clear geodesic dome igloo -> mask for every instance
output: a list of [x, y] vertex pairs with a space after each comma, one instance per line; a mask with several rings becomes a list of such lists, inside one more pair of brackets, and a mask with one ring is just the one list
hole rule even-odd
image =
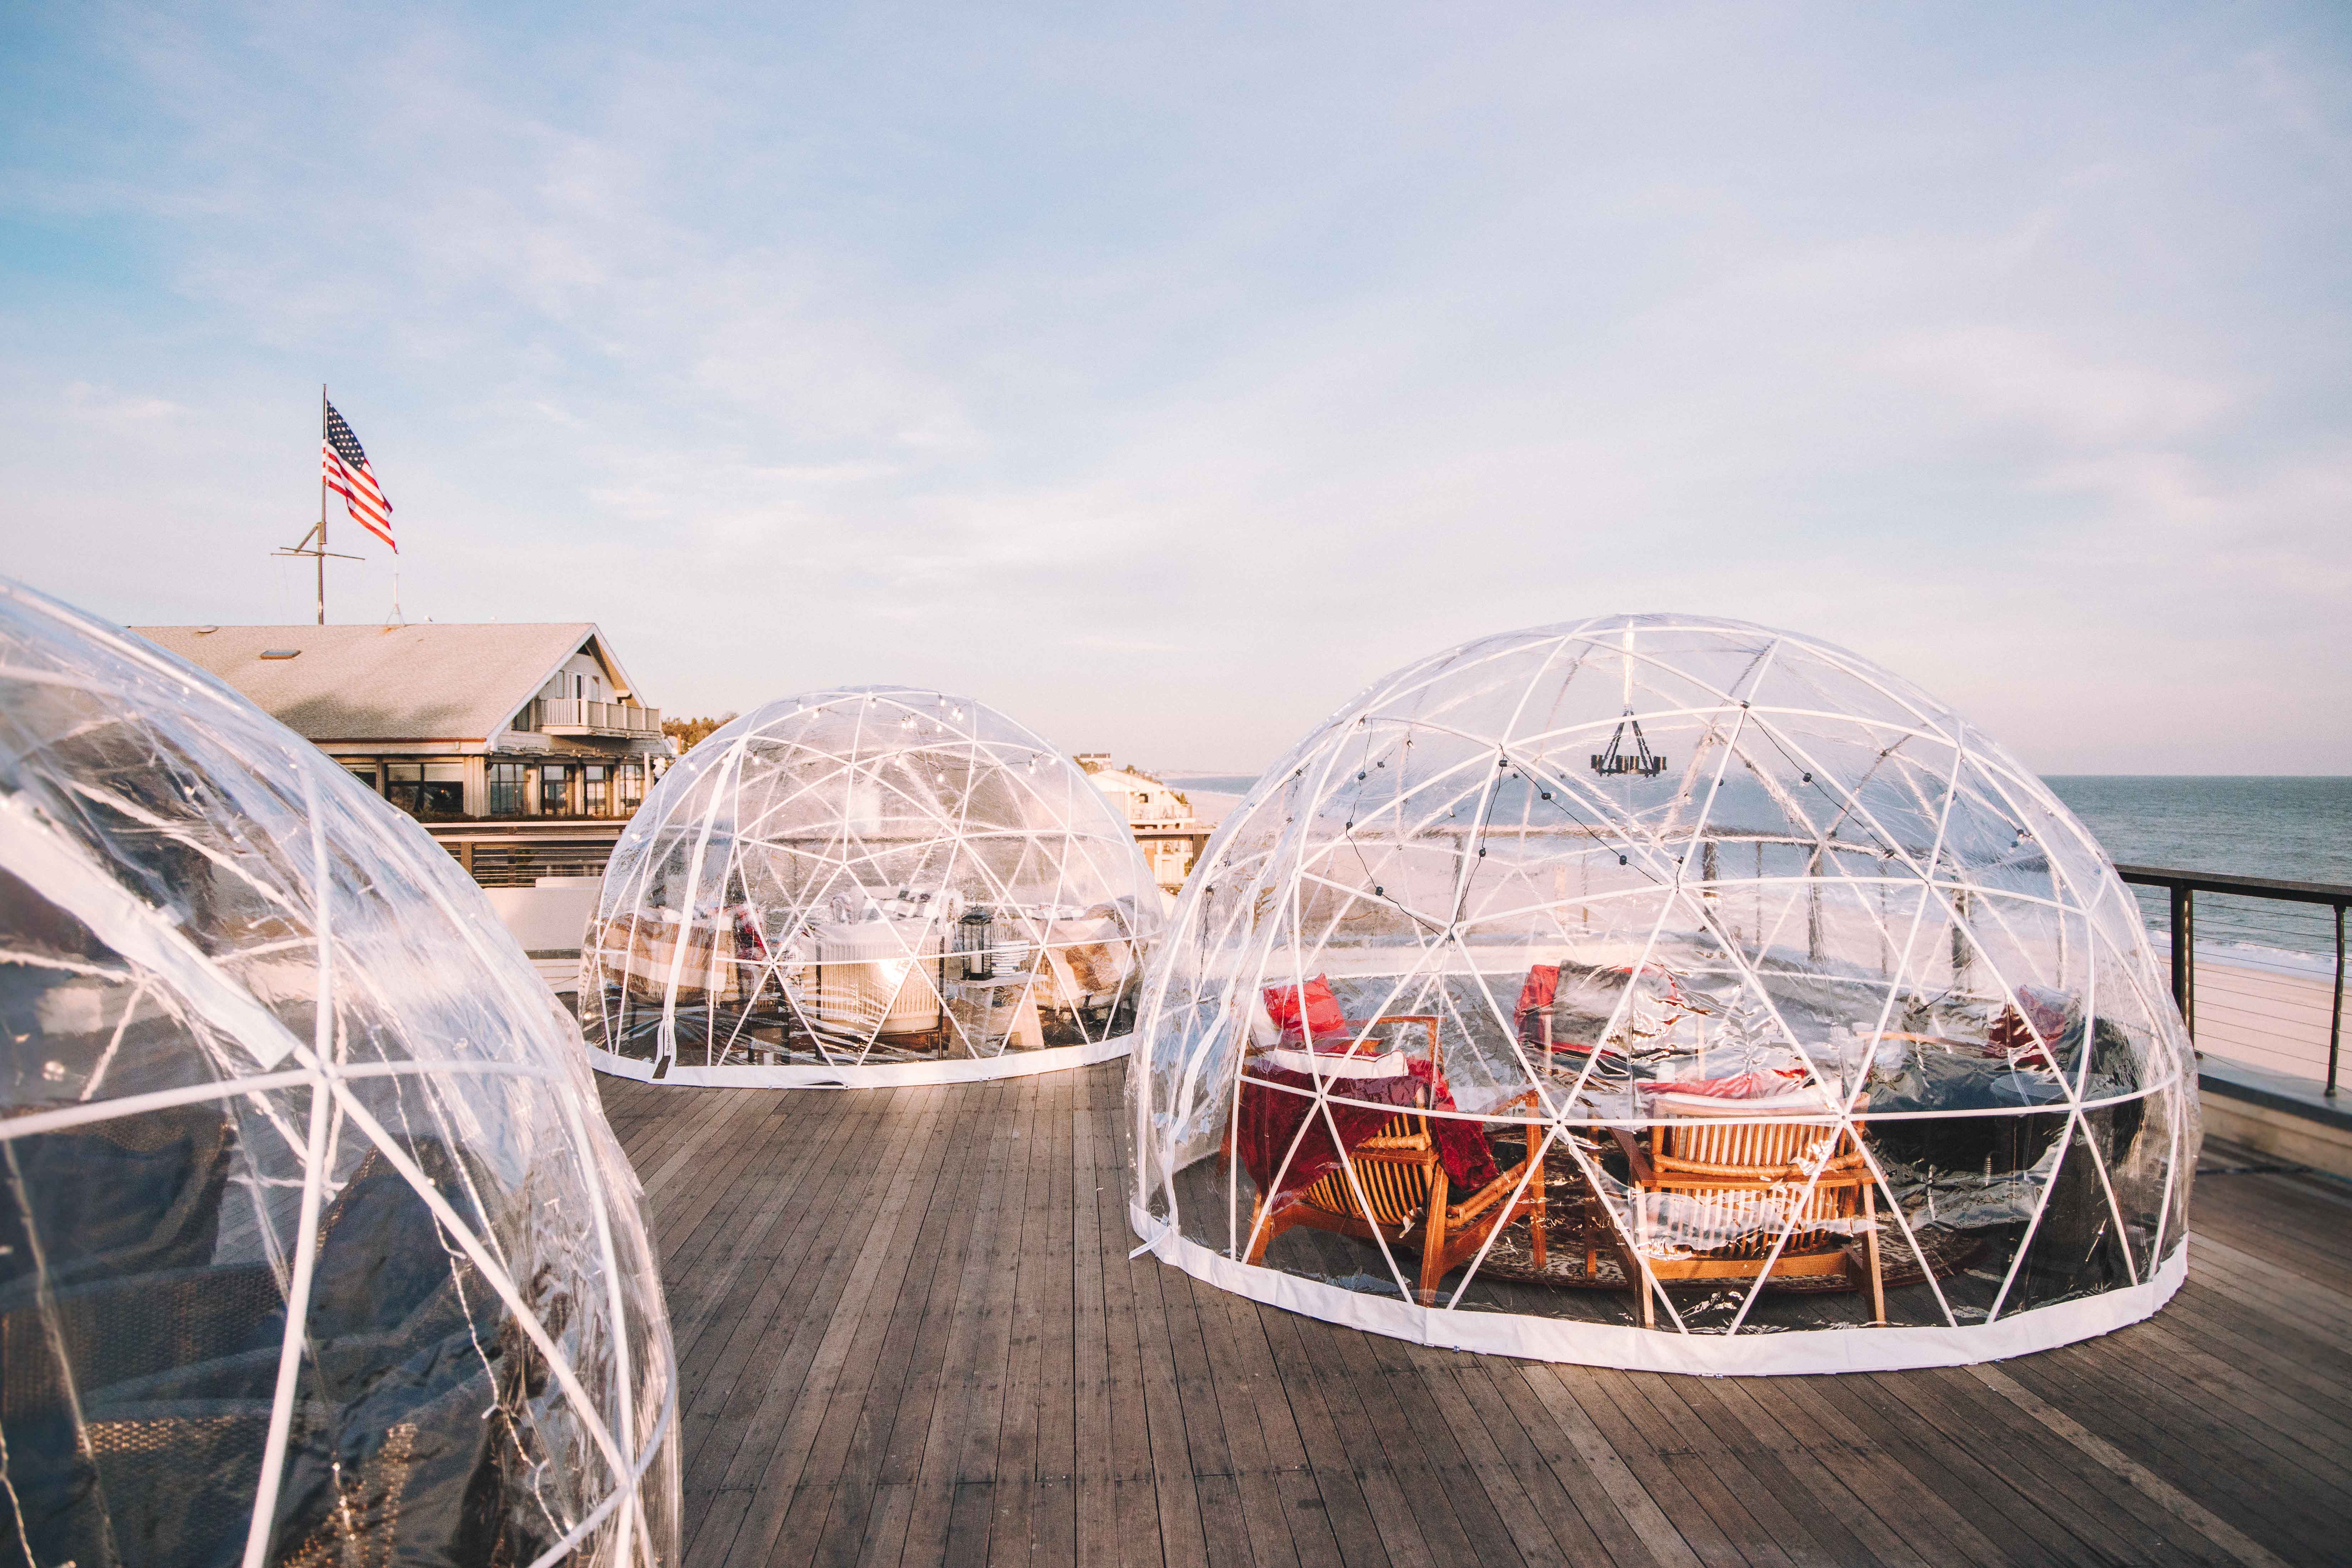
[[2199, 1138], [2192, 1053], [2133, 901], [2094, 838], [2028, 770], [1923, 691], [1832, 646], [1737, 622], [1646, 615], [1540, 628], [1470, 642], [1373, 684], [1263, 776], [1196, 867], [1147, 984], [1129, 1077], [1132, 1225], [1163, 1258], [1225, 1288], [1320, 1317], [1434, 1343], [1557, 1360], [1716, 1373], [1831, 1371], [1984, 1361], [2099, 1333], [2152, 1313], [2184, 1278], [2187, 1194]]
[[1163, 899], [1124, 819], [1076, 763], [1010, 719], [968, 699], [908, 688], [829, 689], [771, 703], [712, 733], [667, 773], [617, 843], [583, 951], [581, 1012], [596, 1064], [604, 1070], [671, 1083], [854, 1087], [986, 1079], [1085, 1065], [1127, 1052], [1145, 952], [1162, 925]]
[[573, 1027], [452, 858], [310, 744], [207, 676], [129, 634], [0, 579], [0, 1523], [13, 1560], [92, 1564], [671, 1563], [677, 1543], [675, 1370], [662, 1294], [634, 1178], [603, 1119]]

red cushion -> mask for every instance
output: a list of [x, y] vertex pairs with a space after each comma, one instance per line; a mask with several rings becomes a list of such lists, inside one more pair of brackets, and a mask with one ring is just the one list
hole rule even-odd
[[[1326, 977], [1318, 975], [1300, 986], [1272, 986], [1265, 989], [1264, 997], [1267, 1014], [1286, 1040], [1347, 1038], [1353, 1033]], [[1301, 1026], [1302, 994], [1305, 1027]]]
[[1551, 964], [1534, 964], [1530, 969], [1523, 984], [1515, 1012], [1515, 1019], [1522, 1040], [1530, 1037], [1529, 1023], [1534, 1015], [1553, 1005], [1557, 994], [1559, 966]]

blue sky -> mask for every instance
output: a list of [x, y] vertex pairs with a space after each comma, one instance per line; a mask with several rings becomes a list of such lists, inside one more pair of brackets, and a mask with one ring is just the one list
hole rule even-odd
[[[396, 505], [411, 617], [598, 620], [656, 703], [713, 711], [836, 681], [909, 680], [976, 694], [1063, 742], [1171, 768], [1255, 769], [1378, 673], [1460, 638], [1590, 614], [1673, 608], [1784, 625], [1846, 644], [1924, 683], [2047, 772], [2352, 772], [2352, 15], [2339, 6], [7, 6], [0, 11], [0, 570], [130, 623], [308, 619], [301, 568], [268, 556], [315, 517], [316, 389], [329, 382]], [[381, 620], [393, 578], [376, 547], [330, 588], [335, 619]]]

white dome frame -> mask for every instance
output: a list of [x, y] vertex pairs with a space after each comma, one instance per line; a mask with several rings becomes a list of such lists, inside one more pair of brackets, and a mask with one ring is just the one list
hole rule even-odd
[[[2186, 1278], [2186, 1194], [2198, 1143], [2193, 1053], [2132, 899], [2095, 839], [2034, 775], [1923, 691], [1830, 644], [1729, 620], [1638, 615], [1598, 618], [1481, 638], [1404, 667], [1342, 707], [1261, 778], [1195, 867], [1147, 984], [1129, 1077], [1129, 1224], [1148, 1251], [1223, 1289], [1317, 1317], [1433, 1345], [1613, 1367], [1726, 1375], [1891, 1369], [1979, 1362], [2064, 1344], [2147, 1317]], [[1526, 1130], [1541, 1150], [1503, 1175], [1484, 1242], [1433, 1296], [1399, 1259], [1415, 1222], [1373, 1188], [1334, 1109], [1356, 1113], [1359, 1131]], [[1920, 1143], [1988, 1126], [2021, 1142], [2063, 1114], [2063, 1130], [2000, 1191], [2032, 1206], [1988, 1307], [1953, 1302], [1963, 1280], [1932, 1198], [1946, 1172], [1919, 1157], [1929, 1216], [1916, 1226], [1877, 1141]], [[1900, 1322], [1798, 1321], [1777, 1273], [1833, 1167], [1877, 1215], [1806, 1226], [1857, 1237], [1882, 1295], [1880, 1239], [1916, 1272]], [[1609, 1271], [1591, 1262], [1574, 1307], [1537, 1260], [1529, 1283], [1480, 1278], [1542, 1170], [1549, 1180], [1570, 1163], [1589, 1228], [1640, 1271], [1615, 1285], [1659, 1320], [1654, 1328], [1599, 1308]], [[1791, 1179], [1769, 1191], [1675, 1187], [1656, 1165], [1662, 1134], [1798, 1124], [1820, 1130]], [[2017, 1286], [2063, 1173], [2076, 1186], [2115, 1283], [2039, 1303]], [[2005, 1107], [1873, 1109], [1930, 1068], [2042, 1097]], [[1755, 1260], [1701, 1240], [1770, 1243], [1752, 1283], [1679, 1306], [1654, 1252], [1703, 1281], [1715, 1258]], [[1412, 1065], [1412, 1014], [1452, 1038], [1411, 1102], [1361, 1083]], [[1598, 986], [1586, 1042], [1553, 1040], [1554, 999], [1537, 981], [1548, 954], [1554, 984]], [[1800, 980], [1857, 1018], [1809, 1038], [1772, 998]], [[1785, 829], [1717, 835], [1708, 812], [1727, 802], [1785, 812]], [[1645, 1099], [1636, 1058], [1687, 1070], [1695, 1033], [1701, 1087]], [[1312, 1242], [1313, 1263], [1250, 1262], [1301, 1223], [1348, 1239]], [[1892, 1026], [1925, 1006], [1936, 1019], [1977, 1019], [1973, 1040]], [[1843, 950], [1859, 934], [1878, 944], [1885, 973], [1866, 984]], [[1748, 1078], [1706, 1073], [1710, 1017], [1717, 1046]], [[1753, 878], [1720, 868], [1731, 839], [1754, 850]], [[1494, 983], [1522, 964], [1528, 973], [1516, 1012]], [[1806, 954], [1790, 957], [1777, 941], [1796, 910]], [[2127, 1107], [2133, 1131], [2120, 1153], [2100, 1149]], [[2075, 988], [2060, 1014], [2041, 984], [2053, 973]], [[1754, 929], [1742, 937], [1729, 909], [1752, 900]], [[1901, 823], [1886, 808], [1898, 789], [1915, 797]], [[1371, 1065], [1346, 1058], [1403, 1041]], [[1318, 998], [1346, 1019], [1316, 1025]]]
[[[591, 1062], [601, 1071], [663, 1084], [776, 1088], [876, 1088], [1027, 1076], [1115, 1059], [1128, 1053], [1146, 952], [1164, 923], [1164, 899], [1127, 823], [1071, 758], [1004, 715], [965, 696], [890, 685], [825, 689], [768, 703], [715, 731], [663, 775], [616, 844], [583, 943], [579, 1001]], [[690, 889], [691, 915], [679, 920], [673, 884]]]
[[[0, 1121], [0, 1145], [87, 1129], [179, 1109], [241, 1105], [273, 1129], [299, 1169], [298, 1217], [268, 1209], [258, 1155], [245, 1155], [247, 1183], [286, 1307], [266, 1436], [244, 1547], [247, 1568], [271, 1559], [322, 1248], [321, 1225], [338, 1160], [379, 1158], [425, 1206], [446, 1241], [426, 1268], [456, 1273], [452, 1245], [498, 1299], [557, 1386], [550, 1411], [490, 1405], [516, 1430], [530, 1430], [568, 1472], [537, 1494], [552, 1541], [531, 1568], [563, 1561], [648, 1564], [675, 1556], [677, 1511], [677, 1372], [666, 1307], [634, 1174], [606, 1125], [571, 1026], [476, 887], [444, 850], [326, 756], [226, 686], [131, 634], [0, 577], [0, 688], [17, 688], [0, 778], [0, 868], [109, 949], [115, 963], [77, 963], [46, 953], [7, 921], [0, 964], [132, 992], [78, 1099]], [[461, 1147], [494, 1104], [509, 1110], [495, 1129], [525, 1172], [583, 1209], [535, 1233], [492, 1231], [459, 1211], [485, 1202], [467, 1167], [453, 1202], [365, 1097], [370, 1085], [402, 1088], [398, 1120], [415, 1139]], [[162, 879], [138, 852], [159, 846], [275, 912], [293, 939], [243, 943], [137, 891]], [[78, 777], [59, 755], [97, 737], [142, 748], [157, 808], [110, 788], [136, 768]], [[551, 1331], [529, 1299], [560, 1264], [588, 1287]], [[186, 1058], [195, 1080], [146, 1092], [101, 1093], [119, 1082]], [[142, 1005], [177, 1029], [169, 1051], [149, 1051], [131, 1027]], [[526, 1101], [554, 1108], [554, 1128], [511, 1112]], [[391, 896], [408, 901], [408, 920], [387, 923], [376, 906]], [[42, 1077], [70, 1089], [68, 1063], [52, 1058]], [[444, 1037], [453, 1020], [481, 1026], [473, 1038]], [[442, 1048], [409, 1057], [414, 1029]], [[296, 1219], [290, 1248], [271, 1226]]]

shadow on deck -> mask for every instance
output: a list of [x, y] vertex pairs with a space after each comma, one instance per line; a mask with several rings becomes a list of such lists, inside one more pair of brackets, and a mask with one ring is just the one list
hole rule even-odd
[[1115, 1130], [1124, 1064], [972, 1087], [838, 1093], [673, 1089], [602, 1079], [609, 1115], [650, 1193], [683, 1369], [687, 1563], [698, 1568], [770, 1563], [1309, 1564], [1727, 1563], [2338, 1563], [2352, 1560], [2352, 1191], [2212, 1144], [2195, 1194], [2190, 1282], [2156, 1319], [2100, 1340], [1988, 1367], [1838, 1377], [1702, 1381], [1436, 1352], [1292, 1315], [1220, 1292], [1149, 1258], [1129, 1261]]

